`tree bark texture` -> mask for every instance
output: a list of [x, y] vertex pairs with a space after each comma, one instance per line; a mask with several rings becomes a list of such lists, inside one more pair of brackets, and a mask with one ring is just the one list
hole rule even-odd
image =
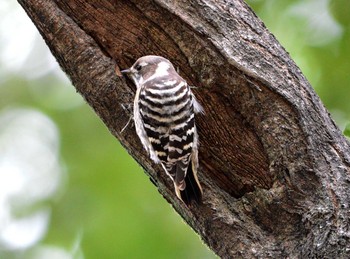
[[[330, 117], [317, 95], [288, 54], [249, 7], [241, 0], [180, 0], [176, 1], [156, 0], [109, 0], [99, 1], [77, 0], [18, 0], [35, 24], [62, 68], [70, 78], [77, 90], [100, 117], [112, 133], [141, 165], [165, 198], [216, 254], [224, 258], [350, 258], [349, 203], [350, 199], [349, 144]], [[205, 115], [196, 116], [200, 140], [199, 160], [200, 166], [199, 178], [203, 186], [205, 204], [188, 208], [175, 197], [172, 184], [159, 166], [153, 164], [143, 149], [131, 124], [124, 133], [120, 132], [132, 114], [126, 105], [132, 103], [135, 90], [131, 83], [121, 76], [119, 68], [128, 68], [137, 58], [150, 54], [164, 56], [170, 60], [189, 84], [198, 87], [193, 91], [205, 110]]]

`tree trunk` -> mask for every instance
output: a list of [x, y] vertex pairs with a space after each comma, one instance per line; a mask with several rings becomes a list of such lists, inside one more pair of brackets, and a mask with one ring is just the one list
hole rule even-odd
[[[77, 90], [100, 117], [112, 133], [141, 165], [165, 198], [218, 256], [225, 258], [281, 257], [324, 258], [350, 258], [349, 203], [350, 199], [349, 144], [338, 129], [312, 88], [288, 54], [242, 0], [183, 0], [177, 1], [155, 0], [134, 1], [42, 0], [18, 0], [37, 27], [64, 71], [68, 74]], [[169, 58], [190, 85], [198, 86], [194, 91], [205, 110], [205, 115], [196, 116], [200, 141], [200, 169], [199, 176], [204, 192], [204, 205], [188, 208], [176, 198], [172, 185], [160, 166], [153, 164], [143, 149], [132, 125], [120, 133], [132, 113], [125, 104], [132, 103], [135, 90], [130, 82], [121, 76], [119, 68], [128, 68], [139, 56], [154, 54]]]

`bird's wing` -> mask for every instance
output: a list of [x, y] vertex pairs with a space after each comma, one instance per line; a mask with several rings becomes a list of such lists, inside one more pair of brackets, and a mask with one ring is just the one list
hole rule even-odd
[[[160, 161], [159, 157], [156, 152], [157, 151], [154, 147], [158, 145], [159, 144], [155, 142], [159, 137], [154, 129], [149, 123], [147, 120], [145, 122], [141, 113], [144, 108], [141, 102], [140, 101], [140, 93], [142, 88], [140, 87], [139, 87], [135, 95], [134, 104], [134, 120], [135, 124], [136, 132], [140, 139], [142, 144], [145, 149], [149, 154], [151, 159], [156, 163], [160, 163]], [[160, 150], [158, 148], [158, 153], [165, 150]]]

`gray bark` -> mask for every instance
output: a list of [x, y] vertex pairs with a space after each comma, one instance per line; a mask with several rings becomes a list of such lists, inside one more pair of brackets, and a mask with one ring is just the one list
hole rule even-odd
[[[77, 90], [100, 117], [112, 133], [145, 170], [163, 196], [216, 254], [224, 258], [297, 258], [350, 258], [349, 230], [350, 172], [349, 144], [337, 127], [310, 85], [288, 54], [246, 4], [241, 0], [223, 1], [208, 0], [174, 1], [159, 0], [151, 1], [23, 0], [18, 0], [35, 24], [64, 71], [68, 74]], [[200, 141], [200, 167], [199, 178], [203, 185], [204, 205], [188, 208], [176, 198], [172, 185], [159, 166], [153, 164], [143, 149], [131, 125], [123, 134], [119, 132], [127, 122], [131, 113], [123, 104], [132, 103], [135, 88], [120, 75], [119, 68], [127, 68], [139, 57], [148, 54], [161, 55], [171, 60], [188, 83], [197, 87], [194, 91], [206, 113], [197, 117]]]

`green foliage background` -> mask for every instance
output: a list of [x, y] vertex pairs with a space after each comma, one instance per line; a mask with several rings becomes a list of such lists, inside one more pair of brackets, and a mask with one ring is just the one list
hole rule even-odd
[[[50, 71], [40, 76], [33, 78], [23, 76], [21, 70], [11, 71], [2, 70], [2, 77], [0, 89], [0, 112], [16, 107], [38, 110], [53, 120], [59, 130], [60, 148], [60, 161], [64, 170], [59, 189], [55, 195], [43, 202], [51, 208], [51, 219], [46, 233], [41, 240], [24, 250], [0, 250], [0, 257], [15, 258], [39, 258], [37, 251], [38, 247], [58, 247], [64, 249], [69, 256], [64, 258], [214, 258], [214, 254], [204, 246], [198, 236], [194, 233], [162, 198], [138, 165], [131, 158], [93, 112], [78, 95], [70, 84], [57, 77], [57, 72]], [[249, 4], [290, 54], [306, 76], [339, 126], [343, 131], [350, 120], [350, 78], [349, 74], [350, 62], [350, 15], [350, 1], [346, 0], [323, 1], [317, 0], [310, 1], [250, 0]], [[25, 66], [33, 65], [43, 58], [42, 52], [38, 51], [29, 57]], [[121, 128], [125, 125], [117, 125]]]

